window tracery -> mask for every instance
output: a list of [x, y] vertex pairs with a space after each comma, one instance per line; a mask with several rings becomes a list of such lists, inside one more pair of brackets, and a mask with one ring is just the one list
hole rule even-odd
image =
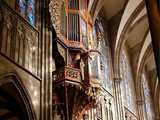
[[148, 82], [144, 73], [142, 75], [142, 83], [144, 96], [145, 105], [144, 103], [145, 115], [145, 120], [154, 120], [155, 118], [154, 119], [154, 115], [155, 117], [152, 103], [150, 91], [149, 87]]
[[23, 16], [22, 17], [26, 18], [31, 25], [35, 25], [35, 0], [17, 0], [18, 8], [19, 13]]
[[102, 54], [94, 53], [91, 54], [92, 60], [90, 60], [91, 71], [91, 75], [93, 72], [93, 74], [96, 79], [100, 79], [103, 86], [108, 92], [112, 93], [112, 89], [111, 72], [111, 67], [110, 62], [111, 60], [110, 55], [110, 51], [108, 46], [106, 46], [106, 40], [108, 39], [104, 38], [103, 33], [104, 35], [104, 29], [100, 21], [98, 23], [96, 20], [96, 23], [92, 30], [92, 32], [90, 33], [92, 37], [91, 38], [90, 40], [89, 38], [89, 49], [95, 49], [97, 50]]
[[26, 7], [26, 0], [18, 0], [19, 10], [20, 14], [24, 17], [25, 17]]
[[133, 79], [131, 72], [130, 63], [129, 65], [129, 60], [128, 60], [126, 51], [123, 50], [120, 57], [120, 72], [122, 79], [121, 90], [122, 88], [122, 95], [123, 103], [125, 106], [126, 107], [135, 114], [136, 114], [136, 101], [134, 84]]

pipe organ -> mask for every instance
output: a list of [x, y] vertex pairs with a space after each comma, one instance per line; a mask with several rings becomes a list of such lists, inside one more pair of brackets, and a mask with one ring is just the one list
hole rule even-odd
[[[95, 96], [98, 92], [99, 86], [97, 83], [91, 82], [89, 74], [89, 53], [92, 51], [96, 51], [94, 46], [97, 39], [93, 39], [93, 25], [88, 8], [89, 0], [61, 0], [55, 4], [56, 1], [52, 0], [50, 4], [50, 10], [52, 22], [54, 27], [57, 34], [57, 39], [56, 37], [57, 45], [62, 47], [58, 47], [58, 51], [56, 61], [61, 61], [62, 57], [65, 62], [65, 66], [61, 68], [56, 68], [56, 71], [53, 71], [53, 85], [55, 91], [64, 91], [60, 93], [62, 94], [57, 94], [57, 98], [61, 98], [66, 97], [60, 101], [57, 101], [57, 103], [61, 103], [61, 105], [55, 104], [55, 108], [64, 110], [63, 114], [65, 119], [66, 120], [81, 118], [87, 119], [87, 116], [83, 116], [83, 113], [88, 109], [86, 106], [93, 108], [95, 101]], [[95, 115], [91, 115], [96, 118], [96, 115], [100, 120], [102, 117], [102, 112], [100, 111], [102, 106], [99, 106], [98, 114], [94, 113], [94, 109], [91, 113]], [[82, 98], [82, 94], [84, 94], [83, 96]]]
[[88, 48], [88, 39], [87, 35], [88, 31], [88, 14], [87, 12], [88, 0], [67, 0], [63, 2], [61, 8], [61, 24], [60, 22], [61, 27], [61, 31], [60, 35], [62, 36], [57, 36], [61, 38], [60, 40], [67, 46], [73, 48], [78, 48], [83, 49], [83, 50]]

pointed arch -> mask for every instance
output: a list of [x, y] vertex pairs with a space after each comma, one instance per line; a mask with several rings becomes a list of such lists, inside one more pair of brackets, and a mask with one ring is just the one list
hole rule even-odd
[[[126, 36], [126, 32], [127, 34], [128, 30], [131, 30], [132, 24], [140, 14], [143, 10], [145, 6], [145, 2], [143, 1], [139, 2], [137, 3], [139, 3], [136, 7], [136, 8], [132, 10], [132, 13], [131, 10], [129, 15], [131, 15], [126, 18], [125, 17], [127, 16], [125, 16], [127, 12], [128, 8], [129, 10], [128, 6], [129, 7], [131, 3], [128, 3], [124, 12], [124, 16], [123, 14], [122, 19], [118, 30], [117, 37], [115, 42], [114, 53], [114, 67], [113, 65], [114, 73], [116, 78], [119, 77], [120, 73], [120, 60], [119, 62], [120, 58], [120, 55], [122, 47], [126, 40], [125, 38]], [[144, 16], [143, 18], [145, 18]], [[140, 18], [141, 20], [141, 17]]]
[[[0, 75], [0, 88], [3, 88], [4, 90], [5, 86], [12, 86], [13, 89], [7, 91], [8, 94], [14, 98], [14, 97], [18, 97], [16, 101], [17, 101], [17, 104], [22, 104], [19, 106], [24, 107], [25, 116], [26, 118], [24, 119], [29, 120], [37, 120], [35, 112], [33, 108], [33, 106], [31, 100], [31, 99], [27, 90], [25, 87], [25, 86], [22, 82], [20, 78], [17, 74], [18, 73], [10, 72], [9, 73], [5, 73]], [[15, 92], [17, 96], [13, 96], [13, 91], [15, 91], [14, 94]]]
[[151, 41], [151, 37], [149, 31], [145, 39], [145, 41], [142, 48], [140, 53], [139, 56], [137, 69], [136, 74], [136, 85], [137, 89], [136, 87], [137, 92], [136, 90], [137, 94], [137, 99], [141, 99], [142, 95], [141, 97], [141, 91], [142, 93], [141, 88], [141, 82], [140, 81], [143, 70], [145, 64], [145, 60], [151, 55], [152, 50]]

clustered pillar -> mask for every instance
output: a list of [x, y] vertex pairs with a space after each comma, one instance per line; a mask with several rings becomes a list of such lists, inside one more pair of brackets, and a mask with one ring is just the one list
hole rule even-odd
[[123, 107], [122, 102], [121, 89], [120, 84], [121, 86], [121, 78], [119, 77], [115, 77], [114, 80], [114, 94], [115, 98], [116, 112], [117, 110], [116, 114], [117, 112], [116, 118], [117, 116], [117, 120], [123, 120], [124, 116], [123, 118]]

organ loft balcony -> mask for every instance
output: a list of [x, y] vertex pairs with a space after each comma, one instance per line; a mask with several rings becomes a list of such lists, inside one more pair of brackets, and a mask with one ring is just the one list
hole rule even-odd
[[81, 80], [82, 82], [81, 78], [81, 74], [80, 69], [73, 68], [71, 67], [66, 67], [68, 66], [65, 67], [60, 69], [53, 72], [52, 76], [54, 84], [60, 84], [64, 82], [74, 83], [77, 84], [81, 85]]
[[[50, 13], [53, 30], [55, 34], [55, 38], [53, 38], [54, 43], [53, 44], [53, 58], [55, 59], [57, 67], [56, 66], [56, 71], [53, 72], [53, 86], [57, 85], [64, 83], [69, 83], [81, 86], [86, 89], [91, 88], [92, 88], [92, 86], [91, 82], [93, 83], [89, 76], [89, 53], [92, 52], [97, 52], [95, 46], [99, 46], [98, 45], [94, 45], [93, 40], [94, 39], [95, 40], [99, 38], [94, 37], [99, 33], [94, 31], [96, 31], [94, 27], [93, 22], [91, 18], [91, 14], [88, 11], [89, 0], [51, 0], [50, 4], [49, 5], [49, 11]], [[64, 64], [62, 65], [60, 61], [63, 61]], [[60, 50], [59, 48], [60, 45]]]

